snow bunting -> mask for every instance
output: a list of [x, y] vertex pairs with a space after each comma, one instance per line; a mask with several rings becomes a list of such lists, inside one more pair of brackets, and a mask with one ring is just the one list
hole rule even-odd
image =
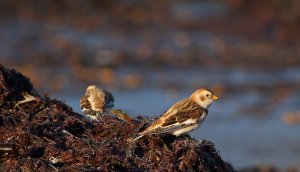
[[91, 85], [87, 87], [85, 95], [81, 97], [80, 101], [80, 105], [82, 112], [92, 119], [95, 120], [101, 115], [103, 115], [109, 112], [110, 109], [113, 108], [114, 104], [114, 99], [112, 95], [112, 94], [105, 90], [99, 88], [94, 85]]
[[203, 122], [207, 115], [209, 106], [213, 103], [213, 101], [218, 99], [218, 97], [214, 95], [211, 91], [204, 89], [199, 89], [193, 93], [190, 97], [184, 99], [177, 102], [158, 119], [155, 121], [147, 128], [143, 131], [138, 133], [138, 136], [128, 140], [130, 141], [134, 141], [146, 135], [155, 134], [161, 134], [165, 133], [172, 134], [178, 136], [189, 132], [194, 130], [198, 128], [199, 124]]

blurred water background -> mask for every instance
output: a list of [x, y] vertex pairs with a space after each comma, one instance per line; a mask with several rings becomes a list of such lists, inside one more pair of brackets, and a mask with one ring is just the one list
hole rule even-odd
[[161, 115], [173, 103], [188, 96], [199, 87], [212, 89], [220, 98], [211, 108], [207, 119], [200, 128], [190, 134], [197, 139], [204, 139], [213, 141], [224, 159], [230, 162], [238, 169], [254, 166], [260, 164], [267, 164], [283, 169], [300, 169], [300, 90], [300, 0], [273, 0], [267, 1], [251, 0], [209, 0], [194, 1], [178, 0], [174, 1], [166, 0], [161, 1], [155, 0], [126, 1], [116, 0], [111, 1], [55, 0], [34, 1], [0, 0], [0, 63], [19, 70], [30, 78], [40, 94], [47, 93], [52, 97], [64, 101], [80, 114], [79, 99], [84, 93], [87, 85], [93, 84], [111, 91], [116, 99], [115, 107], [126, 111], [133, 116], [143, 115], [156, 116]]

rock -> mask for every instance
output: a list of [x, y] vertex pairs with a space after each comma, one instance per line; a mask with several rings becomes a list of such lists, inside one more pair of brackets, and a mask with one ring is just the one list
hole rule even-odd
[[[126, 140], [136, 134], [137, 128], [145, 118], [141, 117], [133, 120], [133, 125], [119, 119], [109, 116], [102, 116], [99, 121], [91, 123], [80, 114], [73, 112], [69, 106], [60, 101], [52, 99], [47, 96], [42, 96], [35, 93], [32, 85], [28, 78], [14, 70], [8, 69], [0, 65], [0, 150], [0, 171], [234, 171], [233, 167], [228, 163], [223, 161], [214, 147], [213, 143], [209, 141], [204, 141], [200, 142], [187, 136], [175, 137], [170, 135], [162, 136], [146, 136], [142, 138], [134, 143], [128, 143]], [[36, 98], [21, 103], [15, 106], [19, 102], [25, 100], [24, 93], [32, 96]]]

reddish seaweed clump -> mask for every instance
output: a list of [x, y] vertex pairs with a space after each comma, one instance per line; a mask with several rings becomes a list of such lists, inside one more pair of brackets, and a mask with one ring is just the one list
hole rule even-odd
[[229, 163], [223, 161], [214, 147], [213, 143], [209, 141], [204, 141], [200, 142], [189, 137], [188, 135], [176, 138], [168, 135], [163, 137], [155, 136], [146, 136], [134, 143], [128, 143], [127, 139], [136, 134], [136, 129], [145, 119], [142, 117], [133, 120], [133, 125], [119, 119], [109, 116], [104, 116], [97, 122], [92, 123], [87, 120], [80, 114], [73, 112], [69, 106], [60, 101], [51, 99], [47, 96], [42, 96], [37, 94], [28, 78], [16, 71], [0, 65], [0, 170], [7, 171], [234, 171], [232, 167]]

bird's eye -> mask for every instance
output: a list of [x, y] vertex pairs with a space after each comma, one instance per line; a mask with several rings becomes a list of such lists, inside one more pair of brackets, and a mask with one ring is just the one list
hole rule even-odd
[[206, 97], [209, 97], [209, 94], [206, 94]]

